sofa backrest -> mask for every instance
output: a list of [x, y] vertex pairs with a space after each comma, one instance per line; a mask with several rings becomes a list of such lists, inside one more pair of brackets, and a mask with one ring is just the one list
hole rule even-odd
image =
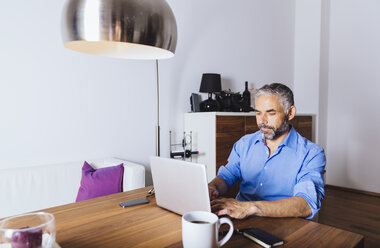
[[91, 160], [88, 161], [91, 166], [96, 169], [105, 167], [118, 165], [122, 163], [124, 164], [123, 190], [124, 191], [132, 190], [138, 188], [145, 187], [145, 167], [139, 164], [128, 161], [115, 158], [107, 158], [103, 159]]
[[[83, 161], [79, 162], [74, 162], [50, 165], [25, 167], [21, 168], [5, 169], [0, 169], [0, 218], [13, 215], [52, 207], [75, 202], [80, 184]], [[88, 162], [94, 167], [99, 168], [124, 163], [124, 168], [123, 189], [124, 191], [145, 187], [145, 166], [127, 161], [113, 158], [104, 159], [90, 160]]]

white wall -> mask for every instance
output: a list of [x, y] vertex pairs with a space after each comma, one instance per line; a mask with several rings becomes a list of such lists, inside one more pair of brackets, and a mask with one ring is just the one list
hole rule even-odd
[[380, 1], [374, 0], [333, 0], [298, 0], [295, 7], [294, 90], [297, 110], [304, 113], [317, 114], [317, 143], [325, 148], [327, 159], [327, 167], [326, 180], [328, 184], [374, 192], [380, 192], [380, 181], [377, 177], [380, 173], [380, 167], [376, 154], [380, 135], [376, 130], [379, 120], [380, 107], [376, 100], [380, 86], [380, 47], [380, 34], [379, 30], [380, 16]]
[[321, 0], [312, 0], [308, 1], [302, 0], [297, 0], [295, 10], [295, 30], [294, 53], [294, 91], [295, 104], [297, 109], [297, 113], [305, 113], [313, 115], [313, 140], [319, 144], [320, 144], [319, 133], [319, 101], [320, 63], [321, 43], [320, 45], [321, 35]]
[[[171, 0], [169, 2], [176, 16], [179, 34], [177, 52], [173, 59], [162, 61], [160, 65], [164, 69], [161, 75], [162, 94], [167, 96], [162, 97], [161, 107], [162, 111], [162, 136], [168, 136], [169, 129], [183, 131], [183, 113], [190, 110], [189, 99], [192, 92], [198, 93], [202, 73], [210, 72], [221, 73], [222, 79], [222, 89], [230, 89], [234, 91], [244, 91], [244, 81], [249, 81], [249, 86], [257, 88], [267, 83], [274, 82], [282, 82], [292, 87], [293, 83], [294, 35], [294, 1], [261, 1], [239, 0], [234, 2], [213, 0], [204, 1], [198, 0], [192, 1], [185, 4], [181, 1]], [[162, 148], [168, 150], [162, 154], [168, 154], [169, 140], [162, 140]], [[206, 93], [203, 98], [207, 97]]]
[[110, 59], [76, 53], [64, 48], [61, 41], [60, 20], [63, 2], [38, 1], [5, 2], [0, 9], [1, 49], [0, 66], [1, 70], [0, 77], [0, 169], [12, 167], [65, 162], [112, 156], [127, 158], [133, 161], [146, 163], [148, 155], [153, 153], [154, 147], [151, 137], [154, 137], [154, 119], [152, 101], [144, 102], [143, 98], [154, 99], [154, 61], [134, 61]]
[[320, 59], [320, 72], [319, 93], [318, 116], [318, 144], [325, 148], [326, 154], [327, 138], [327, 126], [328, 104], [328, 97], [329, 59], [329, 55], [330, 23], [330, 0], [321, 0], [321, 25], [320, 32], [321, 30]]
[[295, 52], [294, 65], [294, 90], [295, 104], [297, 108], [297, 112], [316, 114], [318, 111], [319, 89], [319, 73], [320, 69], [319, 65], [320, 59], [321, 19], [321, 0], [315, 0], [307, 1], [303, 0], [296, 0], [296, 7], [295, 30], [295, 41], [294, 48]]
[[[155, 154], [154, 131], [156, 114], [155, 107], [155, 61], [121, 60], [86, 55], [66, 50], [62, 45], [60, 31], [60, 19], [63, 1], [22, 0], [3, 3], [0, 9], [0, 29], [3, 33], [0, 37], [0, 169], [14, 167], [82, 160], [107, 156], [115, 156], [148, 165], [148, 157]], [[189, 97], [192, 92], [198, 92], [201, 74], [207, 72], [222, 73], [222, 88], [242, 92], [246, 80], [250, 82], [250, 87], [259, 87], [265, 83], [277, 81], [293, 86], [295, 0], [279, 1], [273, 0], [261, 1], [242, 0], [236, 1], [196, 0], [192, 1], [168, 0], [177, 19], [179, 37], [176, 55], [173, 59], [160, 61], [161, 120], [162, 156], [169, 156], [169, 130], [183, 132], [183, 114], [189, 110]], [[146, 183], [151, 184], [149, 169]]]
[[328, 86], [327, 148], [327, 183], [352, 188], [360, 189], [375, 192], [380, 192], [380, 165], [378, 157], [380, 134], [377, 130], [380, 122], [380, 107], [379, 103], [380, 79], [380, 34], [379, 30], [380, 20], [380, 0], [335, 0], [330, 2], [330, 16]]

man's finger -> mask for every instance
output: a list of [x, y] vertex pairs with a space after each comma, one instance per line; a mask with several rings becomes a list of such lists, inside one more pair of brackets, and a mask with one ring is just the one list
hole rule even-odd
[[213, 200], [212, 199], [211, 204], [216, 204], [221, 203], [225, 204], [228, 200], [228, 198], [220, 198], [218, 199]]
[[214, 205], [219, 203], [223, 203], [222, 199], [216, 199], [211, 201], [211, 205]]
[[214, 212], [225, 208], [226, 207], [222, 204], [213, 204], [215, 205], [211, 205], [211, 209], [213, 213]]
[[224, 215], [228, 215], [227, 211], [228, 212], [226, 209], [221, 209], [223, 210], [220, 210], [214, 213], [219, 216]]

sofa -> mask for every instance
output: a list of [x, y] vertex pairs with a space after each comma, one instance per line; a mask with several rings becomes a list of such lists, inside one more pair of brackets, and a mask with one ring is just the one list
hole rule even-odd
[[[81, 180], [82, 168], [84, 161], [75, 162], [19, 168], [5, 169], [0, 169], [0, 218], [23, 213], [52, 207], [75, 202]], [[119, 163], [124, 163], [123, 190], [124, 191], [145, 187], [145, 167], [139, 164], [115, 158], [105, 158], [107, 159], [86, 160], [95, 169], [121, 164]]]

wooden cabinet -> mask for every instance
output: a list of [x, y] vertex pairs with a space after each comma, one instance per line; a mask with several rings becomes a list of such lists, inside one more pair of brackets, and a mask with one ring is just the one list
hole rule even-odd
[[[230, 153], [233, 147], [233, 144], [246, 134], [252, 133], [258, 130], [258, 128], [256, 124], [255, 117], [249, 116], [216, 116], [216, 173], [220, 166], [227, 164], [227, 160]], [[251, 119], [255, 121], [253, 123]]]
[[[184, 124], [186, 133], [192, 131], [193, 141], [193, 150], [199, 151], [199, 155], [193, 157], [193, 162], [197, 162], [205, 165], [206, 167], [208, 181], [210, 181], [215, 177], [220, 166], [227, 164], [227, 160], [234, 144], [237, 141], [246, 134], [256, 132], [258, 129], [256, 122], [256, 118], [254, 113], [237, 113], [215, 112], [203, 112], [199, 113], [186, 113]], [[310, 115], [298, 115], [290, 122], [300, 134], [308, 139], [313, 141], [313, 120], [314, 116]]]

